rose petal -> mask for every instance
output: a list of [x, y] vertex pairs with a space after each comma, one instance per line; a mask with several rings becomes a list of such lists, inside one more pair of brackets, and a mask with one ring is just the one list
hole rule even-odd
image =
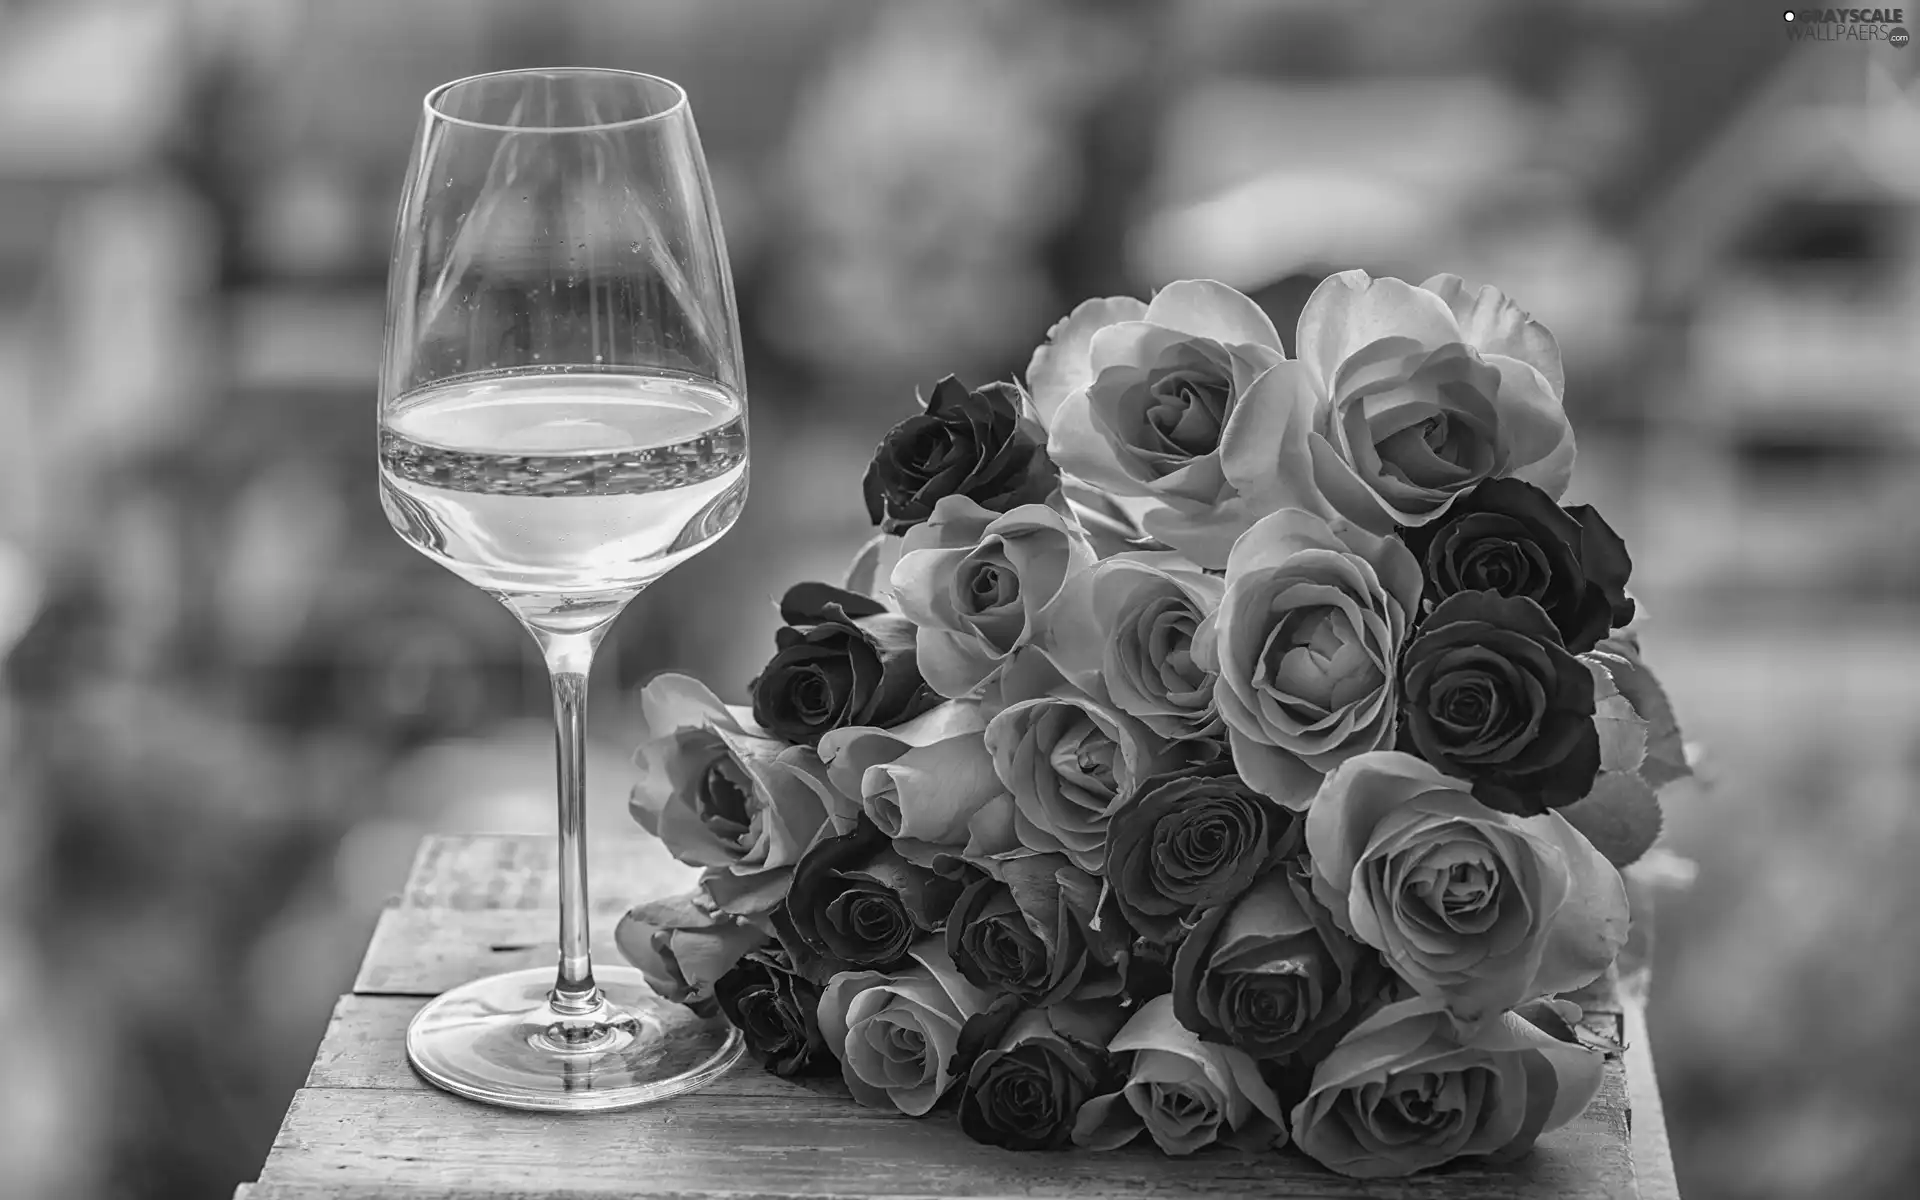
[[1534, 980], [1535, 994], [1554, 994], [1572, 991], [1591, 983], [1615, 961], [1627, 938], [1630, 916], [1624, 882], [1618, 870], [1574, 827], [1557, 813], [1552, 812], [1518, 822], [1558, 847], [1568, 870], [1567, 900], [1557, 915]]
[[1534, 484], [1556, 501], [1564, 495], [1571, 478], [1576, 456], [1574, 433], [1560, 400], [1547, 378], [1531, 365], [1503, 355], [1490, 354], [1484, 360], [1500, 371], [1500, 385], [1494, 399], [1499, 417], [1501, 437], [1510, 467], [1501, 472]]
[[1110, 297], [1085, 300], [1047, 331], [1046, 341], [1034, 351], [1026, 372], [1027, 385], [1041, 421], [1050, 426], [1058, 409], [1068, 395], [1087, 386], [1094, 376], [1089, 363], [1090, 343], [1095, 331], [1120, 321], [1139, 320], [1146, 315], [1147, 305], [1132, 297]]
[[820, 739], [829, 777], [837, 789], [857, 798], [879, 828], [890, 837], [914, 839], [935, 844], [965, 845], [972, 816], [1002, 792], [982, 739], [985, 721], [976, 705], [950, 701], [892, 730], [857, 727], [831, 731]]
[[642, 971], [656, 992], [672, 1001], [697, 1005], [711, 998], [713, 984], [747, 953], [769, 940], [762, 930], [727, 914], [714, 912], [700, 892], [647, 901], [630, 909], [615, 926], [615, 944], [627, 961]]
[[1219, 453], [1223, 475], [1257, 513], [1291, 507], [1328, 514], [1333, 512], [1315, 477], [1310, 442], [1313, 432], [1315, 393], [1305, 365], [1289, 361], [1275, 365], [1255, 380], [1232, 411], [1222, 432]]
[[1091, 1098], [1083, 1104], [1075, 1119], [1072, 1139], [1075, 1144], [1095, 1151], [1116, 1149], [1134, 1140], [1146, 1127], [1139, 1115], [1125, 1100], [1124, 1092], [1114, 1092]]
[[1380, 338], [1394, 336], [1411, 338], [1435, 346], [1463, 340], [1460, 328], [1446, 302], [1439, 295], [1392, 278], [1372, 278], [1365, 271], [1351, 270], [1331, 275], [1317, 286], [1303, 309], [1297, 329], [1296, 358], [1306, 365], [1315, 380], [1329, 383], [1342, 362], [1365, 345]]
[[1268, 315], [1247, 296], [1228, 286], [1211, 280], [1186, 280], [1170, 283], [1156, 292], [1142, 319], [1191, 335], [1210, 338], [1226, 344], [1258, 344], [1278, 351], [1283, 348], [1278, 333]]
[[1557, 395], [1564, 395], [1564, 376], [1560, 351], [1552, 334], [1498, 289], [1489, 284], [1472, 291], [1459, 276], [1438, 273], [1419, 286], [1439, 296], [1453, 314], [1464, 340], [1486, 354], [1502, 354], [1527, 363], [1538, 369]]

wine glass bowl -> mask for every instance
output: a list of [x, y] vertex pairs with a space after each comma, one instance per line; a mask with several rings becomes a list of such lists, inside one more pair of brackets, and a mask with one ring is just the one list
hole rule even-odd
[[491, 73], [447, 84], [428, 94], [397, 220], [381, 381], [378, 452], [382, 504], [395, 530], [419, 551], [499, 599], [527, 626], [546, 657], [555, 698], [559, 801], [560, 952], [556, 972], [517, 972], [465, 984], [426, 1005], [408, 1029], [409, 1060], [430, 1081], [464, 1095], [504, 1106], [558, 1110], [624, 1108], [701, 1085], [739, 1058], [741, 1039], [722, 1022], [660, 999], [631, 968], [596, 969], [590, 959], [584, 839], [584, 709], [590, 660], [613, 620], [648, 583], [718, 540], [738, 519], [748, 488], [748, 430], [737, 316], [711, 185], [684, 91], [665, 79], [624, 71], [572, 68]]

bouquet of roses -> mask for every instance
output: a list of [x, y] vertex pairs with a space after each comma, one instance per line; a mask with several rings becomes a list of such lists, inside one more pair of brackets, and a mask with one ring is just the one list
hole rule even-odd
[[738, 709], [686, 676], [659, 676], [646, 688], [634, 816], [704, 878], [695, 894], [637, 906], [620, 925], [619, 944], [665, 996], [724, 1014], [774, 1073], [839, 1073], [857, 1102], [919, 1115], [950, 1107], [971, 1138], [1016, 1149], [1117, 1147], [1143, 1135], [1176, 1156], [1218, 1141], [1263, 1151], [1288, 1145], [1350, 1176], [1401, 1175], [1463, 1157], [1507, 1161], [1580, 1112], [1600, 1085], [1600, 1053], [1579, 1043], [1560, 999], [1606, 972], [1628, 932], [1622, 867], [1659, 834], [1658, 790], [1688, 770], [1671, 709], [1629, 634], [1628, 551], [1596, 511], [1559, 505], [1575, 460], [1555, 340], [1500, 292], [1441, 275], [1421, 286], [1346, 271], [1323, 282], [1301, 315], [1292, 359], [1259, 306], [1217, 282], [1176, 282], [1151, 299], [1092, 299], [1055, 326], [1020, 383], [968, 388], [950, 376], [884, 437], [863, 483], [878, 534], [842, 586], [803, 582], [784, 594], [776, 652]]

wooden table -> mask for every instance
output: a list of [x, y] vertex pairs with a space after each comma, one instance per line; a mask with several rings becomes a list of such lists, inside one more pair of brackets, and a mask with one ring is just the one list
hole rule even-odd
[[[240, 1187], [235, 1200], [444, 1200], [474, 1198], [669, 1197], [1085, 1196], [1114, 1197], [1218, 1196], [1470, 1200], [1677, 1200], [1640, 1006], [1614, 989], [1588, 1007], [1590, 1023], [1631, 1047], [1623, 1061], [1610, 1062], [1599, 1098], [1580, 1119], [1543, 1139], [1523, 1162], [1501, 1171], [1466, 1168], [1370, 1185], [1333, 1176], [1291, 1157], [1251, 1157], [1223, 1150], [1172, 1160], [1141, 1144], [1113, 1153], [1014, 1153], [973, 1143], [948, 1119], [914, 1120], [857, 1106], [833, 1083], [795, 1084], [745, 1063], [706, 1091], [629, 1112], [561, 1117], [495, 1109], [441, 1093], [412, 1074], [404, 1054], [405, 1025], [424, 1000], [453, 985], [492, 972], [554, 961], [554, 843], [534, 837], [432, 837], [423, 844], [403, 893], [383, 913], [351, 994], [341, 997], [305, 1086], [295, 1095], [258, 1182]], [[622, 837], [595, 846], [596, 953], [618, 962], [609, 934], [626, 901], [660, 890], [659, 847]]]

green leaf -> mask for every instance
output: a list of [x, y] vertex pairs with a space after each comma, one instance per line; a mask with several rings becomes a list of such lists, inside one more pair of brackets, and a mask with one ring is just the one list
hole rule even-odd
[[1623, 868], [1638, 859], [1657, 841], [1663, 825], [1662, 812], [1654, 789], [1643, 777], [1625, 772], [1607, 772], [1600, 775], [1589, 795], [1577, 802], [1555, 810], [1584, 835], [1614, 866]]
[[1647, 749], [1639, 773], [1652, 788], [1657, 789], [1674, 780], [1691, 774], [1677, 717], [1670, 699], [1642, 658], [1636, 643], [1616, 636], [1600, 643], [1596, 653], [1605, 663], [1616, 685], [1647, 725]]
[[1641, 769], [1648, 747], [1648, 727], [1628, 698], [1621, 692], [1612, 675], [1615, 664], [1624, 664], [1624, 660], [1604, 654], [1591, 654], [1582, 657], [1595, 681], [1595, 724], [1600, 738], [1602, 770], [1610, 772], [1635, 772]]

